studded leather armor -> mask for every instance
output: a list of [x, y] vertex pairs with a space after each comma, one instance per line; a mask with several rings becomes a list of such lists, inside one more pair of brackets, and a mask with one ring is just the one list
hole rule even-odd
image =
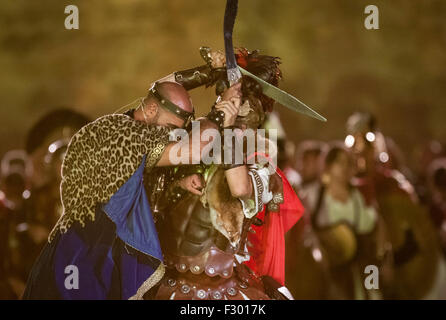
[[[210, 209], [203, 206], [199, 196], [172, 188], [167, 185], [164, 193], [165, 198], [158, 207], [164, 212], [157, 221], [157, 227], [166, 265], [166, 274], [159, 286], [150, 293], [149, 299], [269, 299], [261, 280], [255, 275], [243, 264], [238, 263], [235, 254], [244, 254], [246, 240], [251, 224], [258, 218], [246, 219], [243, 224], [241, 239], [237, 247], [232, 247], [227, 238], [216, 229], [211, 220]], [[202, 166], [186, 166], [178, 168], [173, 176], [166, 175], [164, 170], [158, 172], [164, 172], [164, 181], [172, 181], [196, 172], [206, 176], [207, 167]], [[151, 177], [151, 181], [161, 181], [154, 173]]]
[[191, 90], [200, 86], [204, 85], [207, 87], [214, 85], [216, 82], [225, 76], [226, 72], [225, 68], [219, 68], [213, 69], [207, 65], [203, 65], [195, 68], [175, 72], [175, 81], [183, 86], [187, 90]]
[[148, 192], [153, 213], [155, 216], [161, 244], [165, 255], [172, 256], [196, 256], [208, 250], [213, 247], [222, 252], [230, 251], [232, 256], [233, 250], [229, 244], [228, 240], [219, 232], [213, 226], [209, 212], [209, 208], [205, 208], [201, 202], [199, 196], [187, 192], [178, 187], [174, 187], [173, 182], [191, 174], [196, 173], [203, 174], [206, 169], [202, 164], [195, 166], [187, 166], [181, 167], [177, 170], [170, 168], [157, 168], [152, 171], [150, 175], [145, 177], [145, 185]]
[[212, 50], [208, 47], [200, 47], [200, 55], [207, 64], [200, 66], [185, 70], [178, 71], [174, 73], [175, 81], [183, 86], [187, 90], [191, 90], [200, 86], [204, 86], [208, 87], [212, 86], [216, 86], [215, 90], [217, 95], [220, 95], [223, 91], [229, 87], [229, 83], [227, 81], [227, 76], [226, 67], [222, 67], [216, 68], [212, 67], [212, 60], [210, 54]]
[[[170, 191], [167, 197], [167, 205], [164, 212], [162, 221], [157, 224], [160, 236], [160, 240], [165, 258], [165, 265], [182, 273], [189, 271], [193, 274], [200, 274], [204, 273], [209, 277], [220, 276], [226, 278], [232, 277], [233, 269], [235, 248], [232, 248], [225, 236], [215, 229], [212, 223], [209, 208], [204, 207], [199, 196], [184, 192], [177, 188]], [[174, 174], [178, 178], [195, 173], [204, 174], [207, 168], [204, 166], [196, 166], [192, 167], [182, 167]]]
[[187, 194], [172, 208], [169, 214], [165, 216], [163, 225], [160, 231], [163, 235], [161, 238], [162, 245], [166, 248], [165, 252], [180, 256], [195, 256], [214, 246], [223, 251], [226, 251], [228, 247], [228, 240], [213, 227], [208, 208], [205, 208], [200, 201], [199, 196], [191, 194]]
[[228, 240], [218, 231], [214, 227], [210, 218], [209, 209], [204, 207], [197, 195], [187, 194], [173, 206], [169, 214], [164, 215], [163, 223], [157, 225], [159, 232], [166, 268], [166, 274], [159, 286], [152, 294], [151, 299], [211, 299], [215, 300], [226, 299], [235, 299], [242, 300], [247, 298], [256, 300], [269, 299], [265, 293], [262, 282], [243, 264], [238, 264], [235, 258], [235, 249], [231, 247]]

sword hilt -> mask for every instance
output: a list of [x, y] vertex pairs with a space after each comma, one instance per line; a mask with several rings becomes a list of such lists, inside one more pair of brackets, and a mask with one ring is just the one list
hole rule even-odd
[[241, 79], [242, 75], [238, 67], [235, 68], [227, 69], [227, 75], [230, 86], [231, 86], [237, 83]]

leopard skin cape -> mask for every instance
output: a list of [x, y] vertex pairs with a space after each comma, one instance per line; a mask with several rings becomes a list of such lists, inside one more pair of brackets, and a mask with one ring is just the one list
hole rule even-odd
[[169, 141], [169, 129], [161, 126], [149, 125], [137, 121], [126, 115], [118, 114], [104, 116], [86, 125], [73, 136], [68, 146], [67, 152], [62, 165], [62, 178], [60, 191], [63, 210], [62, 215], [49, 236], [50, 243], [58, 232], [64, 233], [75, 223], [79, 223], [83, 228], [88, 221], [95, 221], [95, 209], [98, 204], [108, 202], [112, 196], [133, 174], [141, 164], [142, 159], [146, 154], [146, 161], [145, 168], [146, 172], [150, 171], [157, 163]]

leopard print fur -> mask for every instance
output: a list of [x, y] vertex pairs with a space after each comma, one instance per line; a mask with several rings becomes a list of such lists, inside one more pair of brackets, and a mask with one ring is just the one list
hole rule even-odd
[[155, 166], [169, 141], [169, 129], [164, 127], [149, 125], [134, 120], [128, 116], [120, 114], [104, 116], [88, 124], [75, 134], [69, 144], [62, 166], [61, 199], [63, 207], [63, 213], [49, 237], [50, 242], [58, 232], [65, 233], [75, 221], [84, 226], [89, 221], [95, 221], [95, 209], [97, 204], [108, 202], [112, 195], [130, 178], [140, 165], [144, 155], [147, 155], [145, 167], [146, 172]]

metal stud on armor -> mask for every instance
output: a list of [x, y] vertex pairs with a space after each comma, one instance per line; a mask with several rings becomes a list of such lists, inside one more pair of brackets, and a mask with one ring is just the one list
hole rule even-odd
[[168, 279], [168, 285], [172, 287], [174, 287], [176, 284], [176, 280], [172, 279]]
[[187, 285], [183, 285], [181, 288], [181, 292], [185, 294], [188, 294], [190, 291], [191, 290], [189, 286]]
[[197, 291], [197, 297], [201, 299], [205, 299], [206, 297], [206, 292], [203, 290], [201, 289]]
[[219, 291], [215, 291], [212, 296], [214, 300], [215, 299], [218, 300], [222, 299], [222, 295]]

